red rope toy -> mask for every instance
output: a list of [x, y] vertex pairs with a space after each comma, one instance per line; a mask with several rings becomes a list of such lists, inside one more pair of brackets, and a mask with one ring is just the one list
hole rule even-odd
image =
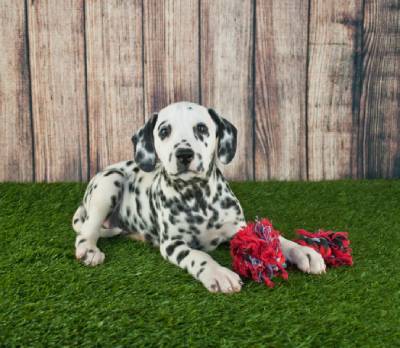
[[[275, 230], [269, 219], [262, 219], [262, 220], [249, 223], [236, 234], [231, 241], [230, 246], [232, 260], [233, 270], [243, 277], [249, 277], [258, 282], [263, 282], [269, 287], [275, 286], [271, 278], [280, 277], [286, 280], [288, 276], [286, 269], [285, 257], [282, 252], [279, 237], [279, 231]], [[350, 243], [347, 232], [320, 231], [315, 233], [309, 232], [305, 230], [298, 230], [299, 239], [294, 241], [301, 245], [310, 247], [319, 252], [328, 266], [336, 267], [344, 265], [353, 265], [351, 253]]]

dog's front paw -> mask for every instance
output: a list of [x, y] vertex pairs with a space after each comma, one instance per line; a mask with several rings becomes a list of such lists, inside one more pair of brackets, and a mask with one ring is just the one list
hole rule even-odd
[[77, 259], [85, 265], [88, 266], [95, 266], [103, 263], [105, 258], [105, 256], [103, 252], [101, 252], [99, 248], [98, 249], [95, 245], [91, 245], [86, 241], [84, 240], [79, 243], [77, 242], [75, 255]]
[[230, 293], [239, 292], [243, 284], [239, 275], [235, 273], [227, 268], [220, 266], [216, 266], [214, 267], [210, 267], [204, 270], [200, 277], [200, 280], [207, 289], [211, 292], [215, 292]]
[[318, 274], [325, 273], [326, 267], [325, 263], [321, 255], [313, 249], [309, 247], [299, 245], [290, 249], [288, 254], [288, 258], [290, 262], [295, 264], [301, 271], [308, 273], [314, 274]]

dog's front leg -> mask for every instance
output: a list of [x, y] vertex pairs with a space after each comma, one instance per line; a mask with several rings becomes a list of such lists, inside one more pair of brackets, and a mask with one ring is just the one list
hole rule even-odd
[[242, 282], [238, 274], [220, 265], [209, 255], [202, 251], [190, 248], [182, 239], [164, 239], [160, 246], [161, 255], [174, 264], [188, 271], [193, 277], [197, 279], [211, 292], [221, 292], [226, 293], [239, 292], [243, 283]]
[[285, 257], [289, 262], [294, 264], [302, 271], [308, 273], [316, 274], [320, 274], [325, 272], [326, 266], [324, 261], [321, 255], [313, 249], [309, 247], [300, 245], [292, 241], [288, 240], [281, 236], [279, 238], [281, 243], [282, 251]]

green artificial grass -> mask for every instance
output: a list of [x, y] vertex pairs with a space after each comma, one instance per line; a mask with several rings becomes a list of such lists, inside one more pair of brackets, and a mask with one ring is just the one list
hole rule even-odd
[[[0, 346], [105, 346], [112, 347], [153, 346], [176, 347], [392, 347], [400, 346], [400, 277], [399, 268], [400, 224], [400, 181], [341, 181], [314, 183], [235, 183], [231, 185], [242, 203], [247, 218], [268, 217], [281, 232], [292, 238], [295, 228], [314, 230], [321, 228], [350, 232], [355, 266], [328, 270], [327, 274], [320, 276], [307, 275], [291, 269], [288, 281], [278, 280], [274, 290], [247, 280], [241, 292], [233, 295], [212, 294], [185, 272], [163, 260], [157, 251], [148, 245], [118, 237], [100, 241], [99, 245], [106, 255], [105, 264], [94, 268], [83, 267], [74, 258], [74, 233], [71, 227], [71, 218], [83, 195], [85, 184], [0, 184]], [[230, 266], [229, 249], [224, 246], [211, 254], [224, 265]]]

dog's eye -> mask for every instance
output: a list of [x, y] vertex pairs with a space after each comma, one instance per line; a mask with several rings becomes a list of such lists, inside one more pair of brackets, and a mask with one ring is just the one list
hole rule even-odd
[[199, 123], [197, 126], [197, 130], [200, 134], [204, 134], [208, 133], [208, 129], [206, 125], [202, 123]]
[[171, 131], [171, 127], [170, 126], [166, 126], [162, 128], [159, 131], [159, 136], [161, 140], [163, 140], [170, 135]]

